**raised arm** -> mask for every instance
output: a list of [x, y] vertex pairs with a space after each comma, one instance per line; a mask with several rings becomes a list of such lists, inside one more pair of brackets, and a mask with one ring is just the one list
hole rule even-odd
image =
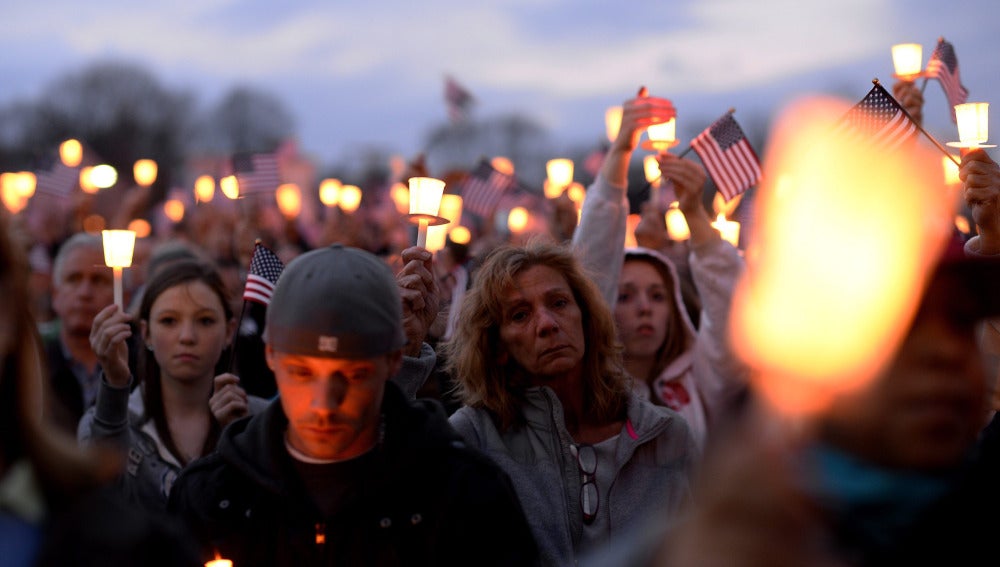
[[111, 439], [124, 448], [128, 443], [128, 398], [132, 379], [128, 365], [128, 349], [126, 341], [132, 334], [130, 325], [131, 315], [122, 311], [115, 305], [109, 305], [97, 314], [93, 322], [90, 337], [91, 346], [98, 358], [102, 369], [102, 375], [94, 408], [87, 411], [78, 427], [78, 439], [83, 442], [93, 438], [100, 439]]
[[600, 171], [587, 192], [582, 211], [580, 223], [573, 235], [573, 245], [586, 268], [594, 275], [604, 297], [612, 305], [617, 293], [617, 284], [622, 266], [627, 216], [629, 211], [627, 196], [628, 171], [631, 158], [643, 131], [649, 125], [666, 121], [677, 114], [670, 100], [657, 97], [650, 97], [643, 86], [636, 97], [623, 103], [622, 120], [618, 135], [607, 152]]

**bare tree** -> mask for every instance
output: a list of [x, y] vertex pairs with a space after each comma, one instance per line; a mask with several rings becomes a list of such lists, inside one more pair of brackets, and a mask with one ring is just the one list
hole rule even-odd
[[225, 154], [245, 151], [254, 152], [263, 152], [272, 151], [284, 140], [293, 134], [295, 126], [293, 118], [279, 99], [267, 93], [250, 87], [240, 86], [231, 90], [207, 114], [205, 119], [201, 123], [197, 137], [204, 145], [203, 149]]

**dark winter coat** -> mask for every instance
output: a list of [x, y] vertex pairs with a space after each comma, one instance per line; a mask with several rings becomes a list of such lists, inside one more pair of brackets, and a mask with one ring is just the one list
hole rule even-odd
[[324, 517], [307, 494], [283, 442], [288, 422], [277, 399], [262, 414], [229, 425], [214, 454], [197, 461], [184, 470], [171, 493], [170, 508], [180, 514], [201, 541], [208, 559], [217, 552], [238, 566], [371, 565], [529, 565], [535, 562], [538, 551], [509, 478], [488, 458], [467, 446], [449, 425], [438, 402], [409, 402], [395, 384], [388, 383], [383, 404], [385, 436], [375, 451], [375, 473], [355, 487], [332, 515]]

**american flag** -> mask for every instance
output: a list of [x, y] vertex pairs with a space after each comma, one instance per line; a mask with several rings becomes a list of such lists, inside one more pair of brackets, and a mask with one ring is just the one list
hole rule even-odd
[[233, 172], [238, 182], [240, 196], [257, 193], [269, 193], [274, 191], [280, 183], [278, 161], [277, 156], [272, 153], [241, 153], [233, 156], [232, 161]]
[[876, 83], [869, 93], [842, 118], [835, 133], [862, 136], [879, 150], [892, 150], [897, 148], [913, 136], [917, 130], [917, 126], [901, 106], [880, 84]]
[[516, 183], [513, 177], [495, 169], [488, 160], [483, 159], [471, 173], [462, 185], [461, 193], [464, 209], [482, 218], [490, 218], [493, 214], [506, 193], [515, 187]]
[[699, 134], [691, 143], [692, 147], [701, 159], [706, 169], [727, 201], [732, 199], [757, 183], [762, 175], [759, 160], [756, 154], [739, 125], [730, 112], [726, 114]]
[[36, 181], [36, 191], [60, 197], [68, 197], [78, 183], [79, 177], [79, 168], [67, 167], [57, 156], [49, 156], [41, 161], [35, 171]]
[[938, 79], [944, 91], [950, 105], [952, 121], [956, 121], [954, 106], [967, 102], [969, 92], [961, 83], [957, 58], [952, 43], [940, 38], [929, 60], [926, 73], [928, 77]]
[[284, 265], [274, 252], [259, 242], [256, 241], [243, 295], [244, 301], [253, 301], [265, 305], [269, 305], [276, 284], [283, 270]]
[[444, 95], [450, 120], [454, 123], [459, 123], [463, 121], [467, 118], [469, 109], [474, 100], [470, 92], [459, 84], [452, 77], [448, 76], [445, 79], [445, 84]]

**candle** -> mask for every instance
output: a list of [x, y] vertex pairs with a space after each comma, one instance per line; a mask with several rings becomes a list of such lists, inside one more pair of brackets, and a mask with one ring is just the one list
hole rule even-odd
[[895, 72], [897, 77], [905, 81], [911, 81], [920, 75], [922, 68], [922, 45], [915, 43], [906, 43], [902, 44], [897, 44], [892, 46], [892, 54]]
[[133, 170], [134, 179], [137, 184], [143, 187], [147, 187], [153, 184], [156, 179], [158, 171], [158, 167], [156, 162], [150, 159], [139, 159], [134, 163]]
[[739, 241], [740, 223], [733, 221], [728, 221], [722, 213], [718, 213], [717, 220], [711, 223], [712, 227], [719, 231], [723, 239], [729, 242], [734, 246], [738, 246]]
[[609, 142], [614, 142], [618, 135], [622, 121], [623, 109], [621, 106], [614, 106], [607, 109], [605, 115], [606, 134]]
[[114, 281], [114, 300], [119, 309], [124, 310], [122, 282], [122, 269], [131, 266], [136, 233], [130, 230], [102, 230], [105, 264], [113, 269]]
[[220, 554], [217, 551], [214, 559], [209, 561], [205, 563], [205, 567], [233, 567], [233, 563], [231, 560], [222, 558]]
[[954, 106], [959, 134], [960, 143], [966, 147], [973, 147], [988, 142], [988, 111], [989, 103], [981, 102], [973, 102]]
[[676, 118], [674, 116], [669, 120], [662, 123], [651, 125], [646, 130], [648, 139], [647, 143], [644, 147], [660, 152], [664, 152], [678, 143], [676, 139]]
[[438, 216], [445, 185], [444, 181], [428, 177], [411, 177], [409, 181], [410, 203], [410, 222], [416, 221], [418, 227], [417, 246], [426, 248], [427, 229], [431, 222], [435, 224], [442, 224], [447, 223], [449, 219], [443, 219]]
[[670, 239], [676, 241], [682, 241], [690, 238], [690, 230], [683, 213], [679, 210], [677, 202], [673, 202], [669, 207], [665, 215], [665, 222]]

